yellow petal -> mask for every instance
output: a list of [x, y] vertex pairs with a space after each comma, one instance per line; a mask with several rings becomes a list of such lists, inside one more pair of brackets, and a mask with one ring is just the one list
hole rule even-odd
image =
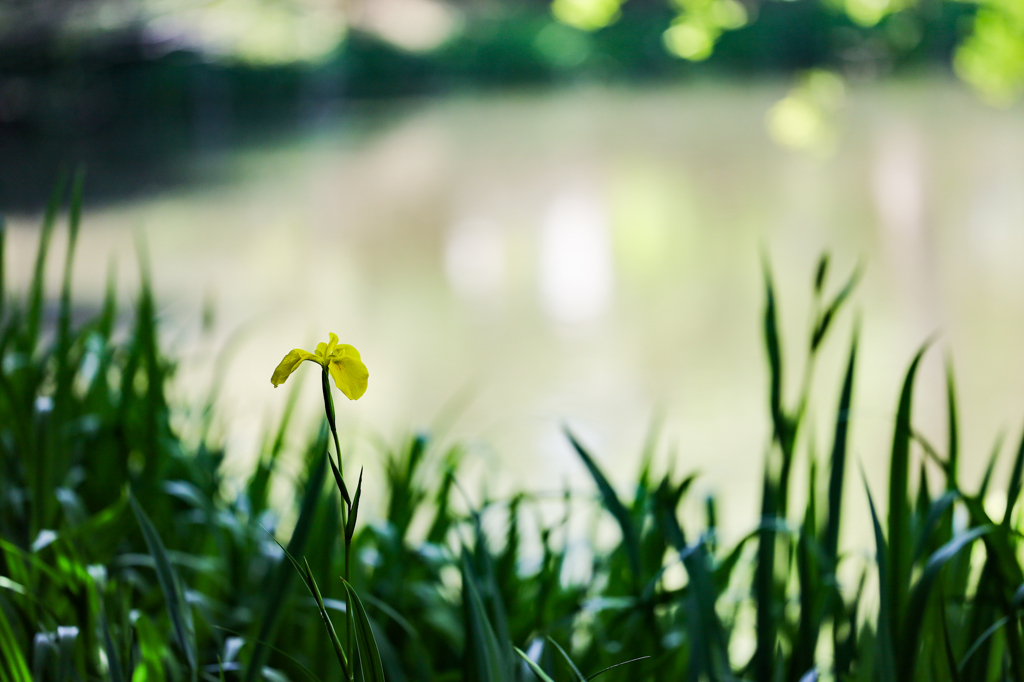
[[316, 350], [316, 354], [322, 361], [327, 359], [326, 349], [328, 345], [322, 342], [317, 345]]
[[292, 349], [283, 359], [274, 371], [272, 376], [271, 381], [275, 388], [279, 385], [285, 382], [289, 375], [292, 374], [302, 361], [307, 360], [319, 363], [317, 356], [301, 349]]
[[330, 332], [329, 337], [329, 341], [326, 347], [324, 355], [325, 358], [329, 358], [333, 355], [338, 344], [338, 338], [336, 334]]
[[334, 352], [329, 365], [329, 371], [339, 390], [351, 400], [357, 400], [365, 393], [368, 382], [368, 370], [362, 362], [358, 352], [354, 347], [346, 344], [339, 344]]

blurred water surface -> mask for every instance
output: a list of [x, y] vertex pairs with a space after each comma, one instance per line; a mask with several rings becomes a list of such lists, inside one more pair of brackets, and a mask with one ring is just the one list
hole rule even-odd
[[[269, 416], [282, 410], [288, 388], [271, 389], [270, 371], [292, 346], [311, 348], [331, 330], [360, 350], [372, 376], [364, 399], [339, 405], [340, 421], [365, 444], [352, 456], [374, 469], [372, 441], [445, 422], [447, 437], [471, 443], [467, 464], [497, 495], [523, 484], [539, 490], [588, 485], [561, 433], [563, 423], [578, 431], [618, 482], [630, 480], [654, 415], [664, 415], [661, 464], [703, 471], [701, 489], [721, 495], [725, 528], [747, 529], [755, 518], [762, 456], [768, 442], [766, 365], [761, 345], [762, 253], [767, 255], [779, 285], [792, 399], [802, 370], [813, 269], [822, 249], [833, 253], [832, 292], [860, 258], [867, 268], [856, 302], [863, 335], [855, 400], [853, 451], [880, 492], [899, 383], [913, 352], [930, 334], [939, 333], [917, 391], [916, 419], [924, 432], [944, 442], [943, 359], [952, 355], [961, 391], [966, 478], [976, 477], [1000, 427], [1015, 441], [1024, 407], [1024, 132], [1020, 108], [994, 111], [952, 80], [924, 80], [852, 85], [835, 122], [836, 144], [831, 155], [803, 155], [775, 145], [766, 131], [765, 116], [788, 84], [719, 84], [641, 88], [590, 86], [569, 89], [415, 100], [326, 122], [285, 140], [193, 160], [217, 179], [87, 210], [75, 274], [80, 304], [97, 305], [113, 257], [124, 297], [137, 288], [135, 237], [144, 235], [172, 352], [185, 354], [176, 389], [185, 405], [206, 394], [220, 350], [229, 347], [220, 407], [233, 470], [247, 471]], [[817, 369], [814, 438], [826, 453], [853, 316], [846, 313]], [[28, 282], [39, 216], [13, 216], [8, 267], [15, 283]], [[319, 414], [315, 367], [308, 366], [303, 395], [307, 425]], [[200, 332], [201, 309], [212, 306], [217, 323], [211, 335]]]

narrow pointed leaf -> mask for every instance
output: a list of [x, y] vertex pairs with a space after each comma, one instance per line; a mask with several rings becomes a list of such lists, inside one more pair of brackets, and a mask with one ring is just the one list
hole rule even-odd
[[359, 658], [362, 677], [363, 682], [385, 682], [383, 667], [377, 644], [371, 629], [369, 621], [362, 603], [355, 591], [347, 581], [343, 581], [348, 598], [347, 603], [352, 607], [352, 611], [350, 623], [354, 624], [356, 648]]
[[607, 667], [587, 677], [588, 682], [605, 673], [613, 669], [632, 663], [651, 658], [651, 656], [643, 656], [620, 662]]
[[895, 620], [890, 592], [890, 584], [889, 575], [890, 571], [887, 545], [871, 494], [865, 477], [864, 484], [869, 503], [876, 544], [876, 560], [878, 568], [880, 601], [876, 636], [878, 649], [877, 656], [878, 671], [881, 682], [896, 682], [893, 621]]
[[[911, 437], [912, 399], [915, 376], [921, 360], [928, 346], [927, 342], [916, 354], [909, 368], [904, 381], [898, 405], [890, 462], [888, 522], [888, 540], [890, 569], [888, 590], [894, 619], [904, 609], [909, 589], [913, 544], [910, 525], [911, 510], [909, 500], [909, 458]], [[896, 620], [891, 620], [892, 627], [896, 628]]]
[[586, 682], [586, 680], [566, 651], [552, 638], [548, 635], [547, 639], [556, 649], [561, 655], [568, 665], [574, 674], [578, 682]]
[[154, 561], [159, 584], [164, 595], [176, 642], [184, 654], [191, 670], [196, 670], [197, 658], [195, 638], [190, 610], [184, 599], [178, 577], [156, 529], [133, 495], [129, 493], [129, 501], [142, 532], [148, 550]]
[[565, 428], [565, 433], [577, 453], [583, 461], [587, 469], [597, 486], [604, 505], [616, 520], [622, 533], [628, 559], [635, 580], [639, 579], [641, 570], [640, 546], [636, 529], [629, 514], [605, 476], [590, 455], [569, 430]]
[[536, 663], [524, 652], [517, 647], [514, 650], [527, 664], [538, 678], [543, 682], [555, 682], [552, 678]]
[[347, 541], [351, 542], [354, 534], [361, 496], [361, 488], [363, 477], [363, 469], [360, 469], [360, 473], [355, 494], [351, 505], [345, 531]]
[[962, 549], [994, 529], [990, 526], [980, 526], [959, 534], [932, 554], [911, 593], [906, 615], [903, 638], [908, 644], [901, 653], [899, 679], [918, 679], [916, 667], [917, 651], [916, 643], [920, 632], [931, 589], [943, 566]]

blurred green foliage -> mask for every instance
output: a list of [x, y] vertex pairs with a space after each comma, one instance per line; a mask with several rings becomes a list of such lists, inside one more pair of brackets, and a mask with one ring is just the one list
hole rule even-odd
[[[1024, 577], [1015, 512], [1024, 480], [1024, 441], [1015, 453], [1005, 508], [995, 519], [985, 506], [999, 443], [977, 492], [961, 487], [956, 392], [948, 374], [948, 441], [937, 447], [914, 428], [912, 402], [920, 349], [904, 378], [895, 416], [886, 504], [880, 514], [869, 490], [876, 544], [871, 562], [845, 551], [841, 542], [844, 495], [862, 487], [848, 484], [848, 432], [856, 378], [858, 329], [854, 324], [836, 408], [809, 393], [819, 355], [852, 297], [860, 271], [833, 287], [826, 257], [813, 277], [813, 312], [798, 384], [783, 353], [777, 300], [770, 271], [765, 265], [764, 341], [769, 372], [770, 445], [764, 464], [760, 518], [738, 542], [726, 547], [717, 535], [717, 501], [707, 498], [703, 522], [684, 524], [680, 512], [696, 477], [659, 472], [652, 463], [659, 444], [656, 428], [641, 453], [641, 468], [626, 494], [614, 487], [582, 440], [565, 433], [581, 462], [581, 477], [556, 497], [525, 492], [471, 504], [459, 486], [460, 447], [443, 448], [421, 434], [381, 451], [387, 503], [354, 533], [351, 575], [365, 644], [370, 630], [379, 645], [382, 668], [365, 667], [362, 679], [498, 681], [583, 679], [604, 670], [601, 680], [871, 680], [1024, 681]], [[81, 173], [71, 181], [70, 245], [55, 309], [43, 287], [49, 249], [67, 187], [59, 183], [44, 216], [33, 278], [24, 299], [0, 291], [0, 682], [95, 680], [121, 681], [338, 679], [332, 632], [346, 638], [344, 548], [339, 495], [327, 483], [327, 428], [321, 428], [302, 451], [302, 477], [290, 481], [281, 466], [294, 413], [296, 382], [279, 422], [267, 431], [255, 469], [244, 481], [225, 481], [221, 471], [223, 451], [210, 434], [211, 403], [190, 411], [200, 437], [191, 445], [173, 428], [166, 390], [175, 366], [160, 347], [154, 299], [146, 275], [131, 315], [115, 299], [113, 282], [99, 315], [77, 323], [71, 276], [83, 188]], [[616, 541], [606, 547], [570, 532], [571, 519], [584, 513], [616, 527]], [[816, 457], [809, 433], [811, 406], [832, 413], [829, 453]], [[271, 485], [292, 489], [284, 509], [269, 504]], [[809, 475], [803, 482], [792, 475], [802, 458]], [[805, 492], [802, 509], [790, 499], [798, 488]], [[879, 599], [866, 596], [877, 579]]]

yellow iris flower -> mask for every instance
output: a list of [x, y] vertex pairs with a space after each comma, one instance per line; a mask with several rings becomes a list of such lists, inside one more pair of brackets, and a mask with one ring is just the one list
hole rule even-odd
[[330, 374], [339, 390], [351, 400], [357, 400], [365, 393], [368, 382], [368, 371], [360, 358], [359, 352], [352, 346], [347, 344], [339, 344], [337, 335], [331, 332], [329, 343], [319, 343], [314, 354], [301, 349], [294, 349], [287, 354], [274, 371], [271, 380], [275, 388], [286, 381], [302, 362], [307, 360], [319, 364]]

